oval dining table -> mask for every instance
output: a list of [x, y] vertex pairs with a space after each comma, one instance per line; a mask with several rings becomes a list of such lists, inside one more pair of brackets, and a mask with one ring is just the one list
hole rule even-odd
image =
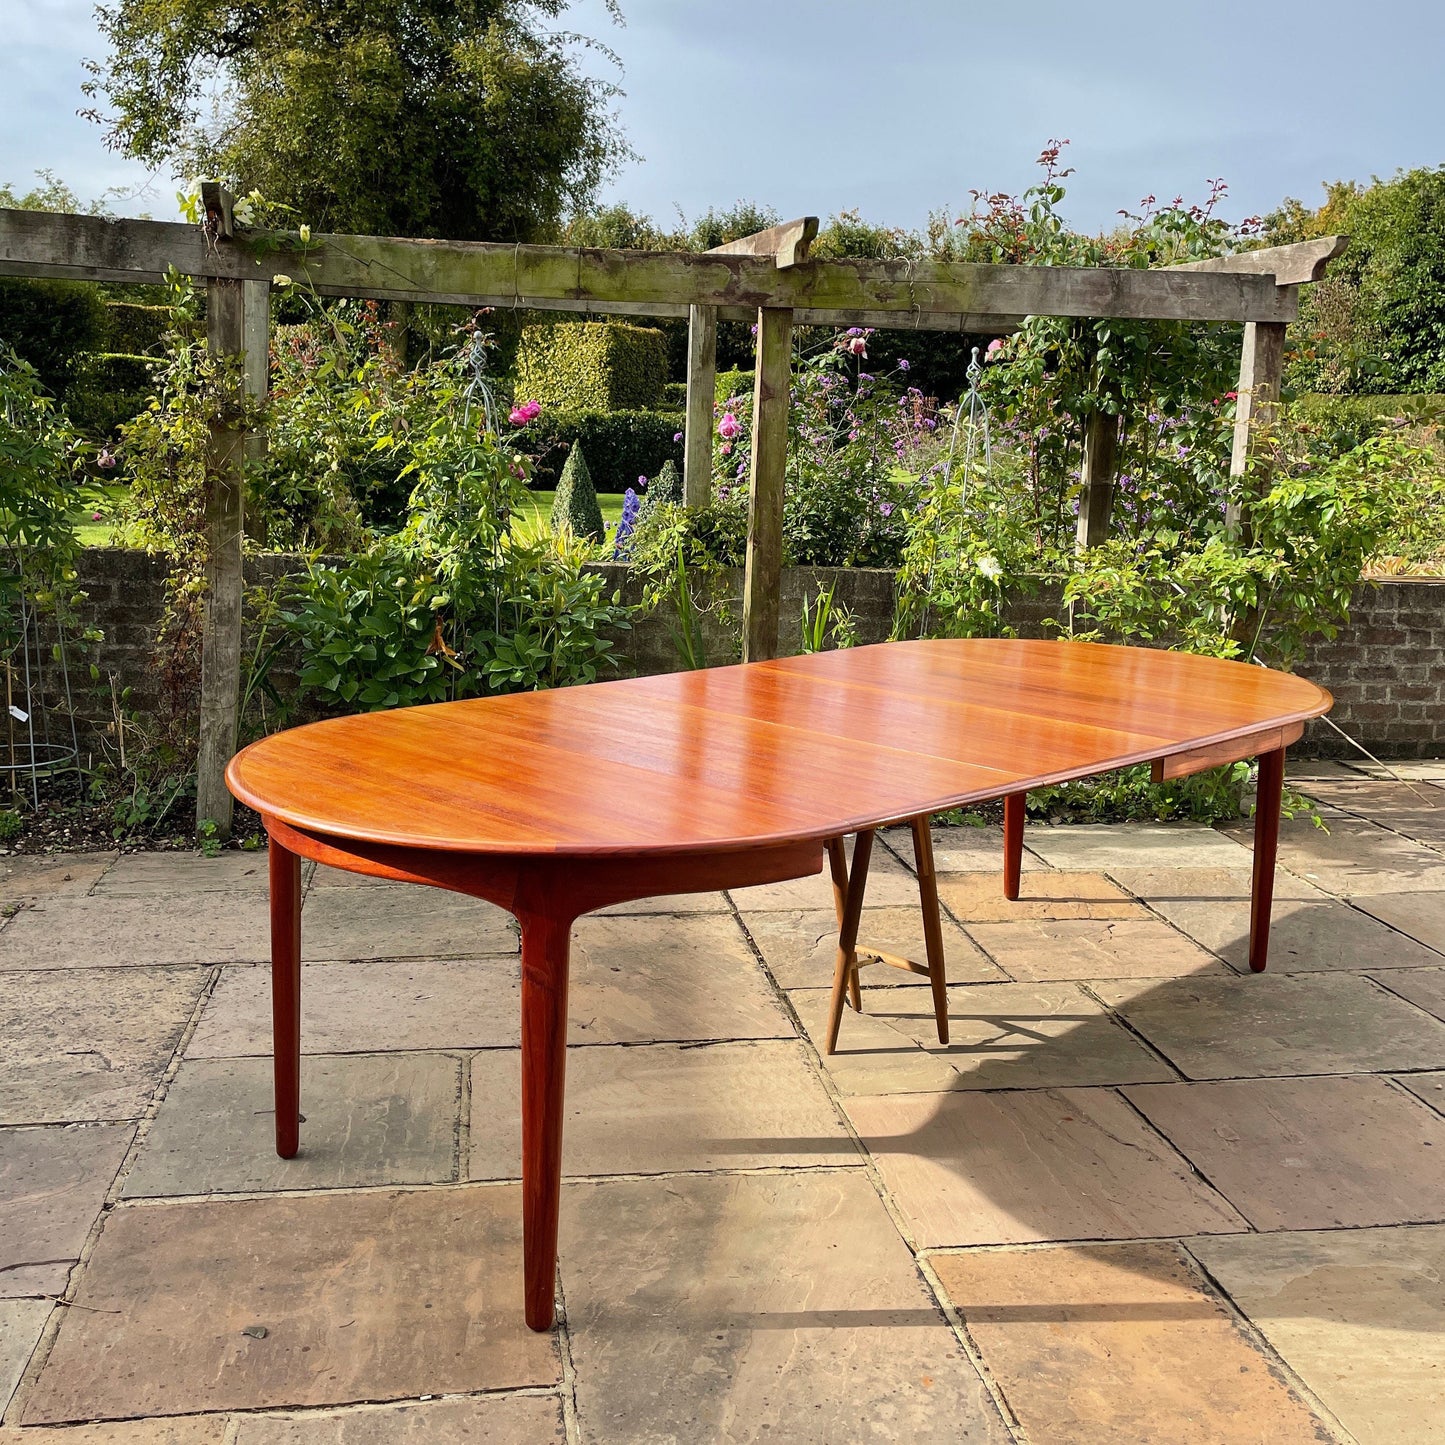
[[513, 913], [521, 929], [522, 1185], [526, 1323], [536, 1331], [552, 1327], [559, 1214], [570, 934], [579, 915], [630, 899], [778, 882], [819, 873], [826, 846], [842, 836], [984, 800], [1006, 800], [1005, 891], [1016, 895], [1026, 791], [1142, 762], [1161, 780], [1222, 763], [1259, 757], [1249, 963], [1258, 972], [1265, 963], [1286, 746], [1332, 704], [1328, 693], [1304, 679], [1251, 665], [1159, 650], [1062, 641], [981, 639], [899, 642], [749, 664], [340, 717], [276, 733], [240, 751], [226, 772], [232, 794], [261, 815], [270, 838], [269, 863], [277, 1154], [294, 1158], [299, 1148], [301, 858], [375, 877], [430, 885], [483, 898]]

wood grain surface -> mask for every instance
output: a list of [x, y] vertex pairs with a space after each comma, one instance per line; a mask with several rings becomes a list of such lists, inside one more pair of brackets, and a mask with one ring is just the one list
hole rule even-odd
[[284, 732], [256, 742], [232, 759], [227, 778], [237, 798], [266, 816], [311, 832], [412, 848], [521, 857], [729, 852], [772, 843], [816, 840], [1256, 734], [1266, 727], [1296, 725], [1329, 709], [1330, 694], [1303, 679], [1253, 666], [1164, 651], [1068, 642], [981, 639], [895, 643], [739, 666], [338, 718]]

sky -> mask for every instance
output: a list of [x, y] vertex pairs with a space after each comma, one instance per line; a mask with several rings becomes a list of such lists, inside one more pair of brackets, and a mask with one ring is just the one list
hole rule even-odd
[[[1052, 138], [1070, 140], [1067, 216], [1079, 228], [1103, 229], [1147, 195], [1203, 200], [1215, 176], [1230, 186], [1225, 212], [1232, 220], [1268, 211], [1289, 195], [1317, 204], [1323, 183], [1445, 163], [1445, 9], [1440, 0], [1212, 0], [1106, 0], [1093, 6], [1070, 0], [740, 0], [621, 0], [627, 23], [618, 29], [601, 0], [577, 0], [564, 24], [610, 44], [624, 64], [621, 74], [593, 53], [584, 64], [622, 85], [618, 114], [638, 158], [607, 184], [604, 199], [622, 199], [666, 224], [746, 197], [788, 217], [855, 209], [871, 222], [918, 227], [934, 210], [966, 211], [973, 189], [1019, 191], [1032, 182], [1039, 150]], [[49, 169], [87, 199], [116, 186], [130, 193], [114, 205], [122, 213], [173, 215], [175, 182], [107, 152], [100, 127], [79, 117], [81, 62], [100, 53], [90, 0], [0, 0], [6, 43], [0, 50], [0, 180], [28, 189], [37, 170]]]

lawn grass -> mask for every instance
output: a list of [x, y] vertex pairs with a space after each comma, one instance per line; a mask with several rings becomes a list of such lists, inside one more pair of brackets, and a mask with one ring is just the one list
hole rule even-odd
[[[75, 511], [76, 528], [81, 544], [88, 547], [103, 547], [115, 545], [119, 511], [127, 490], [123, 484], [96, 487], [87, 493], [86, 503]], [[528, 491], [523, 508], [515, 517], [514, 524], [519, 533], [533, 538], [547, 525], [556, 492], [548, 490]], [[623, 502], [622, 494], [599, 494], [599, 503], [604, 521], [611, 532], [621, 517]], [[128, 539], [123, 539], [119, 545], [136, 545]]]

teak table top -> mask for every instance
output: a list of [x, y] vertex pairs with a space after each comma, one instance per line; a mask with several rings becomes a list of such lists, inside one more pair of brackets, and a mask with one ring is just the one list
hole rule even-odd
[[893, 643], [775, 661], [345, 717], [278, 733], [248, 747], [231, 762], [228, 777], [234, 795], [270, 819], [332, 837], [445, 852], [510, 856], [664, 856], [817, 839], [1234, 740], [1319, 716], [1332, 704], [1328, 693], [1304, 679], [1252, 666], [1172, 652], [1069, 642], [982, 639]]

